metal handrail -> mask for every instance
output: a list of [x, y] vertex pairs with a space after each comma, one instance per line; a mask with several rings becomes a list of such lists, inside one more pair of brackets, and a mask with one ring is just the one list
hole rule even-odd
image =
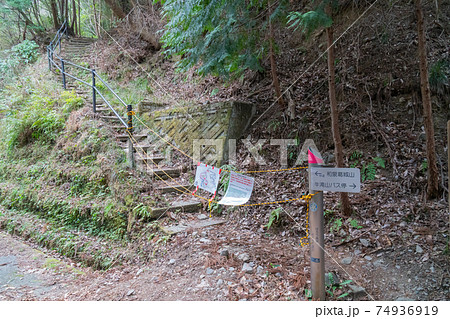
[[113, 94], [123, 105], [127, 107], [129, 105], [125, 103], [114, 91], [98, 74], [98, 73], [94, 71], [95, 74], [100, 80]]
[[82, 69], [89, 72], [92, 72], [92, 70], [87, 68], [71, 62], [66, 60], [64, 60], [65, 63], [71, 65], [80, 69]]
[[91, 86], [91, 84], [83, 80], [78, 78], [78, 77], [72, 75], [66, 72], [65, 71], [65, 75], [66, 75], [86, 85]]
[[[67, 33], [67, 25], [65, 20], [53, 39], [47, 47], [47, 52], [49, 63], [49, 70], [53, 64], [61, 73], [63, 78], [63, 86], [66, 90], [66, 84], [65, 75], [92, 88], [93, 98], [93, 106], [94, 114], [96, 111], [96, 94], [99, 94], [114, 114], [127, 129], [130, 134], [132, 133], [132, 122], [129, 115], [128, 123], [122, 118], [106, 98], [95, 85], [95, 77], [97, 77], [105, 86], [123, 105], [127, 107], [127, 113], [128, 115], [132, 113], [131, 106], [122, 100], [119, 96], [100, 76], [95, 70], [87, 68], [72, 62], [63, 59], [60, 55], [55, 52], [55, 48], [59, 46], [59, 54], [61, 50], [61, 40], [63, 35]], [[69, 65], [92, 73], [92, 83], [89, 83], [65, 71], [65, 65]], [[60, 61], [61, 67], [55, 62], [55, 58]]]
[[127, 124], [122, 118], [116, 111], [104, 96], [98, 89], [98, 88], [95, 87], [95, 89], [96, 91], [105, 102], [108, 106], [119, 119], [122, 123], [124, 126], [128, 128], [128, 126]]

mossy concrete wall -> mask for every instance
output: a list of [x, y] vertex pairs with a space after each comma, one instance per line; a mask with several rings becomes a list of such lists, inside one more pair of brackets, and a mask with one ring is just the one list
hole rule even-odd
[[230, 154], [230, 145], [233, 153], [234, 139], [239, 139], [250, 124], [256, 108], [251, 104], [234, 101], [223, 102], [204, 105], [171, 108], [164, 105], [152, 103], [138, 105], [138, 112], [146, 123], [160, 133], [168, 137], [175, 145], [188, 154], [194, 156], [194, 161], [200, 161], [214, 165], [221, 165], [227, 162]]

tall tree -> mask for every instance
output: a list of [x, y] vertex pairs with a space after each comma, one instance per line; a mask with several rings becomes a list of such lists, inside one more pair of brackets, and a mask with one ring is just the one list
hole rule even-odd
[[161, 44], [155, 35], [144, 28], [140, 28], [138, 23], [135, 19], [133, 14], [130, 14], [132, 10], [130, 8], [137, 11], [139, 6], [136, 1], [132, 0], [126, 1], [128, 0], [124, 0], [120, 1], [120, 5], [116, 0], [105, 0], [105, 2], [109, 7], [117, 18], [123, 19], [127, 18], [130, 26], [132, 30], [138, 33], [140, 37], [149, 43], [157, 50], [161, 49]]
[[[320, 28], [325, 28], [327, 39], [327, 51], [328, 81], [332, 132], [334, 143], [334, 149], [336, 163], [337, 167], [343, 167], [344, 165], [343, 149], [339, 126], [339, 119], [338, 102], [336, 96], [335, 65], [335, 54], [333, 30], [332, 9], [333, 11], [331, 0], [321, 0], [314, 10], [305, 13], [293, 12], [289, 15], [291, 24], [291, 27], [299, 28], [308, 36], [310, 36], [312, 32]], [[345, 216], [349, 216], [351, 213], [351, 206], [348, 195], [347, 193], [340, 193], [341, 195], [342, 212]]]
[[168, 21], [161, 39], [168, 54], [181, 56], [182, 58], [178, 64], [179, 69], [184, 70], [197, 66], [197, 72], [202, 75], [211, 74], [227, 78], [240, 76], [247, 69], [262, 71], [261, 60], [268, 57], [270, 64], [270, 72], [275, 94], [282, 109], [284, 105], [279, 80], [277, 75], [275, 54], [276, 50], [274, 31], [276, 23], [284, 20], [289, 6], [289, 0], [272, 1], [268, 0], [214, 0], [210, 1], [196, 0], [191, 1], [175, 0], [161, 0], [163, 7], [163, 15]]
[[424, 119], [424, 124], [426, 136], [426, 149], [428, 169], [428, 178], [427, 195], [428, 199], [436, 198], [438, 196], [439, 186], [439, 178], [436, 160], [434, 129], [432, 110], [431, 97], [428, 73], [426, 43], [424, 20], [421, 0], [415, 0], [415, 4], [417, 17], [418, 45], [419, 64], [420, 74], [421, 90]]
[[[344, 167], [343, 149], [339, 126], [339, 117], [338, 104], [336, 96], [336, 92], [335, 69], [335, 55], [333, 31], [333, 27], [332, 25], [326, 28], [328, 51], [328, 74], [329, 96], [331, 112], [331, 119], [332, 133], [334, 142], [335, 150], [334, 150], [337, 167]], [[342, 211], [345, 216], [350, 216], [351, 212], [351, 207], [348, 195], [349, 194], [341, 192], [340, 194], [342, 207]]]

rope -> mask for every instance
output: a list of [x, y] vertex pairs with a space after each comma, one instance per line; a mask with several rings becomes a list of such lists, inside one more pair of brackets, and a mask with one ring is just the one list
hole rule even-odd
[[[171, 180], [181, 188], [185, 190], [185, 191], [179, 189], [170, 184], [156, 173], [154, 173], [154, 169], [149, 165], [145, 158], [144, 161], [148, 168], [150, 168], [156, 176], [169, 186], [173, 187], [176, 190], [184, 194], [191, 195], [204, 200], [211, 203], [218, 203], [218, 201], [209, 199], [196, 194], [195, 192], [191, 192], [189, 189], [182, 185], [163, 169], [150, 157], [148, 155], [144, 150], [138, 143], [132, 134], [128, 133], [131, 139], [136, 146], [141, 149], [142, 153], [144, 154], [146, 158], [150, 159], [153, 164], [160, 170]], [[237, 206], [246, 207], [257, 206], [278, 204], [295, 201], [301, 200], [305, 200], [309, 198], [309, 195], [300, 196], [302, 197], [283, 200], [268, 202], [249, 204], [235, 205]]]
[[[186, 153], [169, 141], [156, 132], [143, 122], [139, 117], [135, 115], [134, 117], [145, 127], [152, 133], [176, 150], [182, 154], [189, 158], [194, 162], [194, 158]], [[306, 169], [309, 167], [293, 167], [295, 168], [274, 169], [265, 170], [249, 171], [234, 171], [233, 172], [238, 173], [244, 174], [257, 173], [276, 172], [287, 171], [295, 170]], [[221, 169], [224, 171], [228, 172], [232, 172], [232, 171], [231, 170]]]

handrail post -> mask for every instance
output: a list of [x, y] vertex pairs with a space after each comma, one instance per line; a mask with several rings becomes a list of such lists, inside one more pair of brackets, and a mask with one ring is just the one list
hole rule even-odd
[[48, 46], [47, 47], [47, 55], [48, 61], [49, 71], [51, 71], [51, 65], [50, 54], [50, 50]]
[[93, 108], [93, 112], [96, 113], [96, 92], [95, 75], [95, 69], [92, 69], [92, 86]]
[[66, 84], [65, 69], [64, 61], [62, 58], [61, 61], [62, 74], [63, 88], [66, 89]]
[[128, 120], [127, 125], [128, 123], [127, 132], [129, 136], [128, 139], [128, 154], [127, 154], [129, 166], [132, 168], [135, 168], [134, 150], [132, 137], [133, 133], [133, 123], [132, 118], [134, 113], [132, 110], [132, 105], [128, 105], [127, 108], [127, 112]]

